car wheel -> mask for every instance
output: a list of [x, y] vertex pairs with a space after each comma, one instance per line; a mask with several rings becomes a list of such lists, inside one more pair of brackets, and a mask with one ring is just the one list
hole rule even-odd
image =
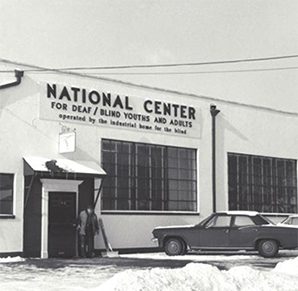
[[260, 255], [264, 257], [275, 257], [278, 252], [279, 248], [278, 243], [274, 240], [262, 240], [258, 245], [258, 250]]
[[183, 249], [181, 255], [186, 255], [188, 251], [188, 247], [187, 246], [183, 241], [182, 245], [183, 243]]
[[184, 254], [185, 250], [184, 244], [180, 239], [176, 238], [169, 238], [165, 243], [164, 249], [166, 254], [170, 256], [180, 255]]

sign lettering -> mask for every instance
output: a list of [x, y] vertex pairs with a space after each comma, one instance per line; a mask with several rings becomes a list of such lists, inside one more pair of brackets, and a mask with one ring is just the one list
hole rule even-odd
[[89, 89], [58, 84], [52, 83], [46, 83], [42, 90], [40, 98], [40, 118], [43, 119], [82, 123], [88, 125], [104, 126], [118, 128], [138, 130], [155, 133], [161, 133], [198, 138], [200, 137], [200, 130], [199, 109], [193, 106], [178, 102], [168, 101], [167, 97], [158, 99], [136, 97], [106, 92], [99, 90]]

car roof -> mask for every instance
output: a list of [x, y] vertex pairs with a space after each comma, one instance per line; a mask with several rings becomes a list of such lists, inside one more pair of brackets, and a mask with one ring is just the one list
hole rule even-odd
[[240, 215], [251, 216], [255, 216], [259, 214], [258, 212], [254, 211], [220, 211], [218, 212], [217, 213], [217, 214], [221, 214], [234, 215]]

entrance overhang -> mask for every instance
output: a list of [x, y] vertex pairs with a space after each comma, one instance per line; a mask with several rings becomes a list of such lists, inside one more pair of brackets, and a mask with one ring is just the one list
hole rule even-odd
[[[89, 176], [101, 178], [105, 176], [106, 172], [96, 163], [92, 161], [75, 161], [63, 158], [58, 158], [56, 159], [44, 157], [28, 156], [23, 158], [25, 162], [24, 169], [24, 175], [26, 176], [31, 175], [38, 174], [43, 177], [46, 176], [50, 176], [70, 178], [72, 176], [76, 177]], [[47, 166], [47, 163], [55, 161], [56, 165], [60, 170], [56, 172], [51, 171]]]
[[[87, 180], [91, 178], [94, 179], [94, 186], [98, 187], [92, 194], [97, 202], [99, 194], [101, 190], [103, 178], [106, 176], [106, 172], [96, 163], [91, 161], [77, 161], [61, 158], [54, 159], [52, 158], [32, 156], [23, 157], [24, 163], [24, 175], [27, 180], [27, 188], [25, 184], [24, 211], [24, 218], [26, 213], [30, 213], [30, 209], [33, 200], [30, 197], [32, 193], [35, 193], [34, 186], [36, 183], [40, 183], [41, 189], [41, 193], [40, 197], [41, 205], [37, 208], [40, 208], [40, 227], [41, 231], [40, 254], [41, 258], [48, 258], [48, 219], [49, 197], [51, 192], [72, 192], [76, 193], [76, 214], [78, 214], [79, 196], [79, 187], [85, 179]], [[97, 185], [99, 180], [101, 185]]]

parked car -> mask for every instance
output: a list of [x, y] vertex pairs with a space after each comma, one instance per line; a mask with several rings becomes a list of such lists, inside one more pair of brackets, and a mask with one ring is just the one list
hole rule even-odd
[[171, 256], [176, 255], [183, 255], [189, 250], [257, 250], [262, 257], [272, 257], [276, 255], [280, 249], [295, 249], [298, 245], [298, 227], [288, 227], [284, 225], [275, 225], [257, 212], [241, 211], [228, 211], [226, 212], [220, 212], [212, 214], [197, 225], [181, 226], [156, 227], [153, 231], [154, 239], [158, 241], [159, 247], [163, 248], [166, 253]]
[[298, 215], [291, 215], [288, 217], [279, 224], [280, 225], [286, 225], [297, 226], [298, 228]]

